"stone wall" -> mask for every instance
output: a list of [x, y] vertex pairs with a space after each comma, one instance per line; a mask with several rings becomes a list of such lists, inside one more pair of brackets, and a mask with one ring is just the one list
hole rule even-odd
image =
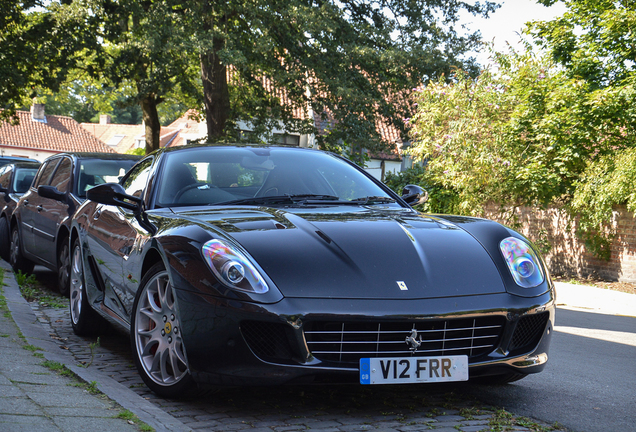
[[510, 226], [512, 220], [522, 227], [518, 230], [538, 245], [548, 242], [551, 247], [549, 252], [543, 255], [553, 275], [575, 275], [579, 277], [597, 277], [607, 280], [627, 282], [636, 282], [636, 219], [633, 213], [629, 212], [624, 208], [618, 207], [613, 211], [612, 224], [617, 233], [611, 247], [611, 259], [607, 261], [595, 258], [591, 253], [586, 250], [583, 243], [576, 235], [576, 220], [572, 220], [563, 210], [554, 207], [543, 210], [525, 207], [516, 209], [514, 213], [514, 218], [510, 218], [511, 213], [501, 212], [497, 205], [492, 204], [487, 206], [484, 216]]

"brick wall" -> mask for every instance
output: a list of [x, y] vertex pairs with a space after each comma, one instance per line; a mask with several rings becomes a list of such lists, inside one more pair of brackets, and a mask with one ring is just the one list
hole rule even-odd
[[[521, 224], [520, 232], [536, 243], [541, 244], [545, 240], [551, 245], [550, 251], [544, 256], [552, 274], [557, 275], [575, 275], [581, 277], [599, 277], [606, 280], [629, 282], [636, 282], [636, 216], [622, 207], [615, 208], [612, 219], [612, 225], [617, 233], [611, 247], [611, 259], [607, 261], [595, 258], [591, 253], [586, 250], [582, 241], [576, 237], [576, 220], [572, 220], [562, 209], [552, 207], [545, 210], [524, 207], [515, 210], [514, 214], [516, 221]], [[491, 204], [486, 207], [484, 216], [507, 225], [511, 225], [511, 213], [502, 213], [497, 205]]]

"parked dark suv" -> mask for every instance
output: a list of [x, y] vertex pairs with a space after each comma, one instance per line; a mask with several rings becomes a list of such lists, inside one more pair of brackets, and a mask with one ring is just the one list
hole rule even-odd
[[29, 161], [26, 157], [23, 161], [17, 162], [13, 161], [0, 167], [0, 257], [9, 262], [10, 238], [10, 233], [9, 222], [19, 199], [29, 188], [36, 173], [40, 165], [39, 161]]
[[140, 158], [139, 156], [109, 153], [63, 153], [50, 157], [42, 163], [30, 188], [20, 199], [12, 216], [10, 225], [11, 233], [11, 243], [9, 261], [15, 271], [31, 272], [36, 263], [58, 272], [58, 287], [61, 294], [68, 295], [69, 287], [69, 248], [68, 233], [72, 216], [76, 209], [86, 198], [86, 190], [98, 184], [109, 182], [117, 182]]

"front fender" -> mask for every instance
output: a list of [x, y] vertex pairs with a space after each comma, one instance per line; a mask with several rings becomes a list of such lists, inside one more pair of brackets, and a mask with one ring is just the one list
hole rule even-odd
[[184, 225], [161, 232], [155, 237], [156, 247], [160, 252], [166, 264], [175, 288], [224, 299], [262, 303], [275, 303], [281, 300], [283, 296], [272, 281], [256, 262], [252, 260], [252, 264], [256, 267], [266, 281], [269, 287], [269, 291], [263, 294], [249, 293], [232, 290], [219, 282], [210, 269], [202, 253], [202, 247], [205, 242], [218, 237], [235, 244], [237, 243], [221, 232], [210, 230], [197, 224]]
[[[484, 247], [499, 270], [507, 292], [522, 297], [536, 297], [555, 289], [547, 268], [540, 254], [528, 239], [519, 233], [496, 222], [486, 219], [458, 216], [436, 215], [436, 216], [452, 223], [465, 231], [475, 238], [483, 247]], [[533, 288], [525, 288], [517, 285], [509, 271], [503, 256], [499, 249], [499, 245], [502, 240], [511, 236], [513, 236], [523, 240], [533, 247], [534, 251], [539, 257], [542, 268], [546, 277], [543, 283]]]

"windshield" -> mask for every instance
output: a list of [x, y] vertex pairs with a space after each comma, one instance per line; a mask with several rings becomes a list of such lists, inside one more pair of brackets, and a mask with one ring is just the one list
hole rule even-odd
[[133, 159], [111, 160], [88, 159], [80, 161], [80, 172], [78, 181], [76, 185], [76, 196], [84, 198], [86, 195], [86, 191], [95, 186], [103, 183], [118, 182], [124, 175], [137, 161]]
[[307, 203], [339, 203], [364, 204], [393, 202], [386, 192], [363, 173], [339, 158], [324, 152], [294, 149], [198, 147], [166, 154], [155, 202], [155, 207], [248, 204]]

